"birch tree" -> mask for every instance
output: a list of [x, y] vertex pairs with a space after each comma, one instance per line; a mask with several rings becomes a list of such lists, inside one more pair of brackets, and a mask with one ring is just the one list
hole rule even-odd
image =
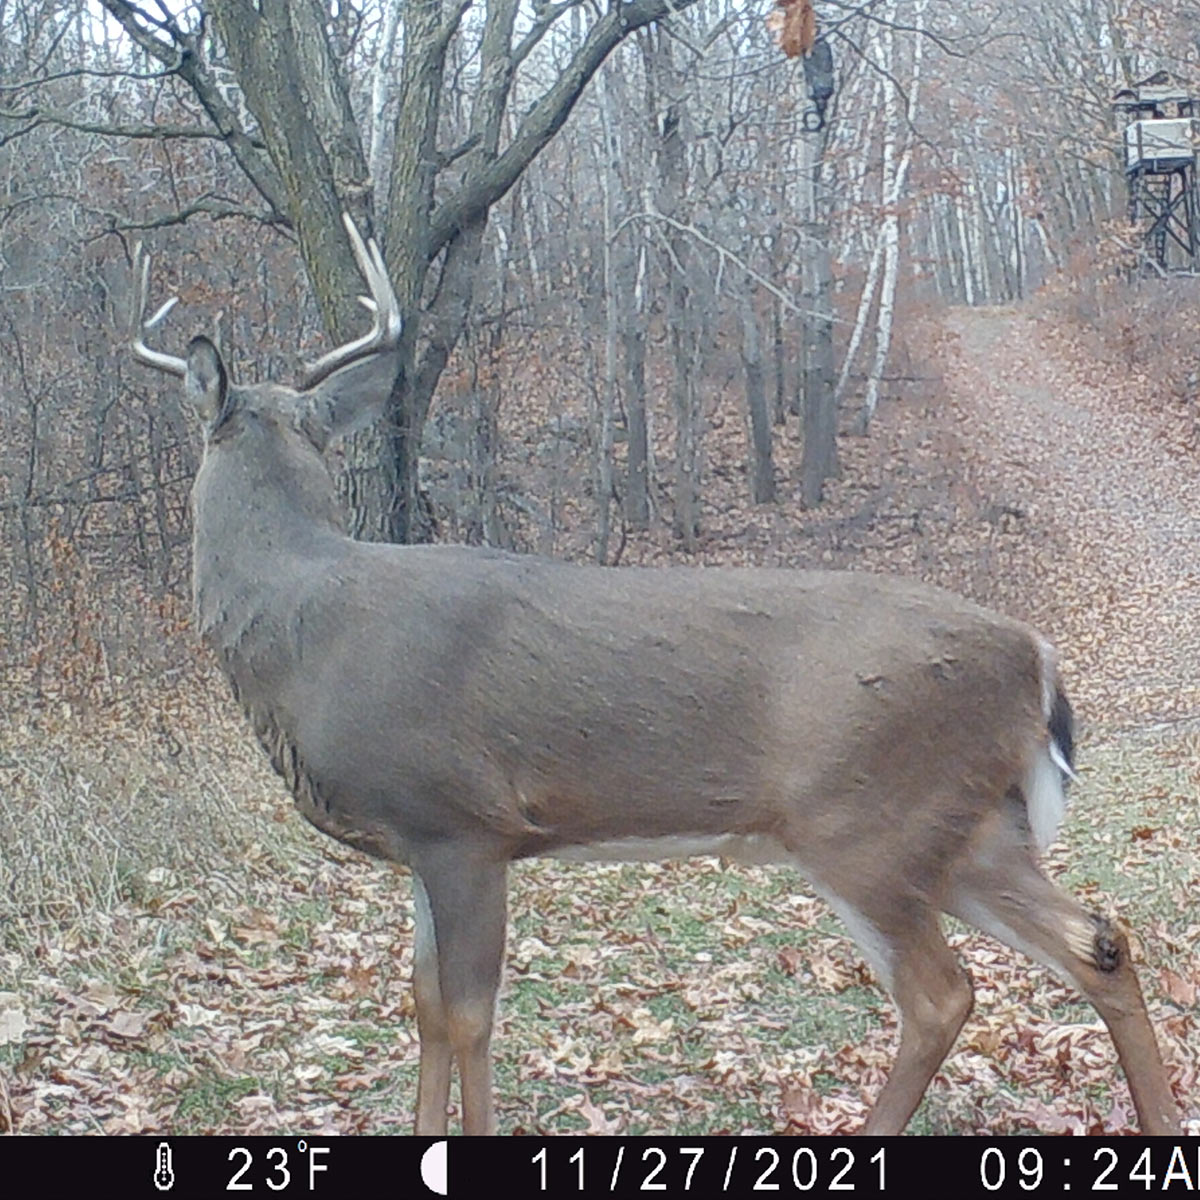
[[[890, 353], [901, 249], [901, 211], [914, 150], [924, 47], [924, 25], [927, 0], [916, 0], [909, 14], [914, 34], [909, 71], [901, 72], [897, 32], [898, 0], [889, 0], [880, 11], [880, 24], [871, 48], [878, 56], [877, 92], [882, 98], [880, 219], [870, 265], [837, 385], [838, 396], [843, 393], [873, 306], [876, 314], [874, 350], [854, 428], [864, 435], [878, 405], [880, 387]], [[905, 78], [906, 93], [901, 93], [899, 78]]]

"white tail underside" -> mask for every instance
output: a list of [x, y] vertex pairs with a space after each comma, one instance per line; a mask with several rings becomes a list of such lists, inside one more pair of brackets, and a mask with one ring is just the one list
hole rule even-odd
[[1057, 746], [1052, 742], [1038, 753], [1026, 774], [1024, 792], [1033, 840], [1040, 854], [1056, 839], [1058, 829], [1065, 812], [1066, 798], [1063, 783], [1063, 773], [1070, 770]]

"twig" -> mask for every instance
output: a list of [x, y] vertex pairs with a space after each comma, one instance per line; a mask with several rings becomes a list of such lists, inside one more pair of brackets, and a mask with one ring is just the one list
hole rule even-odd
[[813, 317], [822, 320], [830, 320], [836, 324], [850, 324], [846, 319], [807, 309], [794, 303], [788, 295], [754, 269], [739, 255], [707, 235], [694, 226], [677, 220], [655, 210], [647, 210], [627, 216], [613, 231], [612, 240], [616, 239], [627, 225], [639, 220], [659, 221], [693, 238], [736, 266], [778, 300], [783, 306], [796, 315]]

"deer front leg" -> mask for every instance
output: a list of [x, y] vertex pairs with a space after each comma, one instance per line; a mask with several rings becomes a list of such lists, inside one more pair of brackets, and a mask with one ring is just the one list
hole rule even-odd
[[414, 861], [416, 912], [416, 944], [414, 980], [421, 1048], [416, 1127], [419, 1134], [438, 1136], [445, 1133], [451, 1057], [458, 1063], [461, 1087], [463, 1133], [471, 1135], [493, 1134], [496, 1130], [491, 1071], [490, 1042], [504, 952], [506, 921], [506, 863], [450, 843], [422, 852]]

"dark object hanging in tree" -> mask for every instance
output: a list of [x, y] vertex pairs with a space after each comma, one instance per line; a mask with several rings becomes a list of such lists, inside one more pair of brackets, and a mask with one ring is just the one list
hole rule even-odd
[[826, 109], [834, 91], [834, 65], [831, 45], [826, 37], [820, 37], [814, 44], [810, 53], [803, 58], [806, 81], [813, 107], [804, 113], [804, 129], [809, 132], [818, 132], [824, 127]]

